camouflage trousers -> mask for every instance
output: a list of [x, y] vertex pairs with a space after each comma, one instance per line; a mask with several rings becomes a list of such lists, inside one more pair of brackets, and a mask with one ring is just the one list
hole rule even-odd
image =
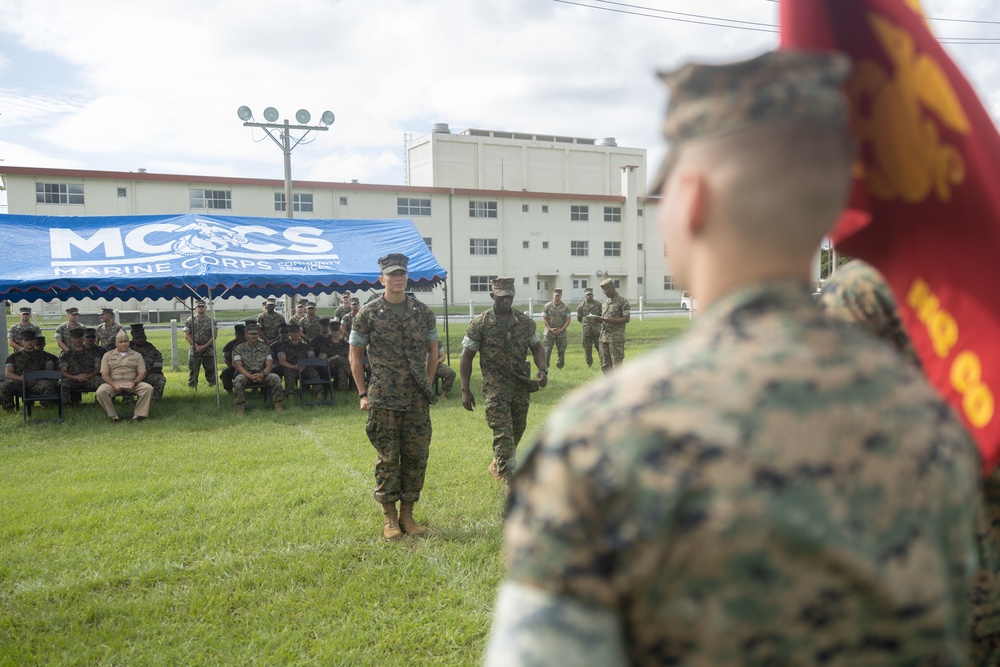
[[589, 368], [593, 363], [593, 357], [592, 350], [596, 349], [598, 356], [598, 364], [601, 365], [601, 350], [599, 338], [601, 332], [588, 332], [584, 331], [582, 335], [582, 340], [586, 362]]
[[[281, 380], [275, 373], [268, 373], [264, 375], [263, 383], [267, 388], [272, 402], [283, 400], [281, 385]], [[234, 386], [234, 400], [237, 405], [243, 405], [245, 402], [245, 394], [246, 388], [251, 382], [246, 376], [241, 373], [237, 373], [234, 378], [233, 382]]]
[[214, 348], [210, 347], [202, 352], [198, 352], [192, 347], [189, 352], [188, 366], [189, 370], [188, 387], [196, 387], [198, 383], [199, 374], [202, 367], [204, 368], [206, 380], [209, 386], [214, 386], [216, 379], [216, 361]]
[[145, 382], [153, 387], [153, 394], [152, 399], [157, 401], [161, 399], [165, 390], [166, 380], [165, 376], [161, 373], [148, 373], [143, 380]]
[[435, 378], [441, 378], [440, 391], [443, 393], [448, 393], [452, 388], [456, 378], [456, 374], [455, 370], [448, 366], [443, 364], [439, 364], [435, 373]]
[[599, 351], [602, 373], [607, 374], [619, 367], [624, 363], [625, 349], [625, 341], [617, 342], [600, 341]]
[[972, 641], [970, 655], [971, 659], [969, 664], [975, 666], [991, 666], [1000, 665], [1000, 635], [995, 634], [982, 637], [974, 636]]
[[546, 367], [550, 367], [553, 346], [555, 346], [558, 354], [557, 361], [557, 367], [562, 368], [565, 361], [565, 355], [567, 344], [567, 334], [564, 332], [560, 334], [556, 334], [546, 331], [543, 338], [543, 346], [546, 356]]
[[500, 474], [512, 473], [516, 467], [516, 449], [525, 431], [529, 406], [529, 394], [526, 389], [516, 388], [512, 391], [495, 394], [487, 394], [485, 398], [485, 413], [487, 425], [493, 430], [493, 454]]
[[330, 370], [331, 378], [335, 384], [336, 388], [341, 391], [350, 391], [351, 372], [349, 359], [344, 357], [339, 357], [330, 361]]
[[234, 387], [234, 378], [236, 374], [236, 369], [231, 366], [227, 366], [220, 374], [220, 380], [225, 391], [232, 394]]
[[[0, 390], [0, 405], [4, 409], [14, 409], [14, 397], [22, 397], [24, 382], [7, 379]], [[36, 380], [28, 383], [28, 394], [50, 394], [56, 390], [56, 382], [48, 380]]]
[[89, 380], [81, 381], [77, 380], [63, 379], [62, 388], [62, 401], [64, 406], [70, 406], [72, 403], [72, 392], [76, 391], [85, 392], [95, 392], [103, 381], [100, 376], [95, 376]]
[[301, 371], [297, 368], [280, 367], [280, 376], [276, 368], [273, 373], [284, 379], [285, 393], [290, 394], [296, 390], [300, 377], [307, 380], [317, 379], [319, 375], [315, 368], [307, 368]]
[[367, 435], [377, 453], [374, 496], [375, 500], [381, 504], [398, 501], [417, 502], [423, 487], [432, 432], [429, 404], [425, 398], [421, 398], [419, 407], [409, 411], [399, 411], [373, 407], [369, 412], [366, 428]]

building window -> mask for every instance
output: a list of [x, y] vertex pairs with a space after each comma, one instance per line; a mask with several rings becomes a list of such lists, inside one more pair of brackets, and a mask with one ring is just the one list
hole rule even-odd
[[676, 289], [674, 281], [673, 276], [669, 275], [664, 275], [663, 286], [664, 290], [674, 290]]
[[399, 197], [397, 200], [397, 214], [411, 216], [431, 216], [431, 199], [423, 199]]
[[571, 221], [589, 221], [589, 206], [585, 205], [571, 205]]
[[638, 276], [637, 279], [637, 284], [643, 284], [643, 278], [642, 276]]
[[522, 245], [523, 249], [529, 249], [530, 242], [526, 240], [522, 242]]
[[529, 277], [524, 277], [522, 281], [522, 284], [526, 286], [530, 285], [530, 281]]
[[621, 241], [604, 241], [604, 257], [621, 257]]
[[581, 289], [585, 289], [589, 287], [589, 279], [573, 279], [572, 284], [574, 290]]
[[470, 238], [470, 255], [497, 255], [497, 239], [482, 239]]
[[[300, 212], [313, 212], [314, 208], [313, 203], [313, 194], [308, 194], [292, 193], [293, 203], [293, 211]], [[286, 211], [285, 200], [285, 192], [275, 193], [275, 211]]]
[[621, 222], [621, 207], [606, 206], [604, 209], [604, 221], [607, 222], [615, 222], [613, 223]]
[[487, 275], [474, 275], [470, 277], [470, 291], [472, 292], [489, 293], [492, 280], [493, 280], [498, 276], [494, 275], [491, 276]]
[[589, 256], [589, 241], [571, 241], [571, 256], [584, 257]]
[[469, 218], [497, 218], [497, 202], [475, 201], [469, 201]]
[[643, 217], [644, 213], [643, 209], [639, 208], [637, 212], [637, 217]]
[[84, 186], [81, 184], [47, 183], [36, 182], [36, 203], [59, 204], [84, 204]]
[[219, 209], [230, 210], [232, 207], [231, 191], [225, 190], [218, 190], [196, 189], [193, 188], [189, 190], [190, 209]]
[[342, 206], [347, 206], [348, 204], [348, 197], [344, 196], [340, 196], [339, 199], [339, 205]]
[[117, 189], [117, 196], [120, 198], [126, 198], [127, 196], [127, 188], [121, 187]]
[[428, 248], [428, 249], [432, 250], [432, 237], [422, 237], [424, 241]]
[[542, 249], [548, 249], [549, 247], [549, 242], [547, 241], [543, 241], [542, 244]]
[[522, 204], [522, 212], [524, 213], [528, 213], [529, 211], [529, 205], [527, 204]]
[[663, 243], [663, 256], [666, 257], [668, 256], [668, 247], [667, 243]]
[[543, 214], [547, 214], [549, 211], [549, 206], [547, 205], [542, 205], [542, 212]]
[[644, 247], [644, 244], [642, 243], [638, 243], [637, 245], [637, 249], [638, 251], [642, 251]]

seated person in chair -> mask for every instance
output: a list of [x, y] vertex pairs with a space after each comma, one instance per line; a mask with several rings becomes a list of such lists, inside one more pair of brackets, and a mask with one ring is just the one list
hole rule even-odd
[[132, 336], [131, 348], [143, 356], [147, 373], [144, 381], [153, 387], [153, 401], [159, 401], [162, 397], [165, 389], [166, 379], [163, 370], [163, 355], [153, 344], [149, 343], [142, 323], [130, 324]]
[[114, 424], [120, 421], [113, 402], [115, 396], [138, 396], [132, 420], [137, 422], [148, 418], [153, 389], [151, 385], [143, 381], [147, 373], [144, 359], [140, 353], [131, 349], [128, 333], [122, 328], [115, 336], [115, 349], [108, 351], [101, 360], [101, 375], [104, 383], [99, 386], [96, 392], [96, 399]]
[[448, 399], [449, 393], [453, 386], [456, 378], [456, 372], [450, 366], [446, 365], [446, 354], [443, 348], [439, 348], [438, 355], [438, 363], [435, 374], [435, 379], [440, 381], [440, 391], [443, 399]]
[[100, 361], [91, 350], [86, 349], [84, 342], [84, 328], [79, 328], [70, 330], [69, 337], [70, 348], [59, 357], [59, 369], [63, 375], [62, 394], [63, 407], [71, 408], [73, 392], [96, 392], [102, 381], [100, 374]]
[[237, 346], [233, 352], [233, 360], [237, 373], [234, 379], [234, 399], [237, 410], [237, 416], [241, 417], [245, 415], [245, 394], [247, 386], [253, 384], [264, 384], [267, 388], [274, 405], [274, 410], [279, 413], [283, 411], [281, 381], [277, 375], [271, 372], [273, 361], [268, 345], [261, 341], [261, 327], [256, 324], [246, 324], [245, 331], [246, 341]]
[[[43, 370], [55, 370], [54, 365], [44, 352], [35, 349], [36, 335], [33, 330], [27, 330], [22, 333], [19, 343], [21, 349], [8, 357], [5, 367], [5, 375], [6, 381], [0, 391], [0, 405], [7, 414], [14, 413], [14, 398], [23, 396], [24, 388], [24, 373]], [[56, 382], [49, 380], [33, 380], [28, 385], [28, 394], [50, 394], [56, 390]]]
[[324, 337], [314, 348], [314, 354], [318, 358], [327, 360], [330, 368], [330, 375], [339, 391], [349, 391], [351, 371], [349, 358], [350, 352], [349, 342], [343, 338], [339, 322], [335, 318], [330, 324], [330, 334], [328, 338]]
[[[277, 348], [277, 363], [281, 368], [285, 386], [285, 397], [290, 398], [294, 396], [294, 392], [300, 375], [307, 380], [315, 379], [317, 375], [315, 368], [310, 368], [300, 371], [298, 361], [308, 358], [310, 351], [308, 343], [304, 340], [300, 325], [291, 323], [288, 327], [289, 342], [272, 345], [272, 357]], [[322, 389], [316, 388], [321, 394]]]

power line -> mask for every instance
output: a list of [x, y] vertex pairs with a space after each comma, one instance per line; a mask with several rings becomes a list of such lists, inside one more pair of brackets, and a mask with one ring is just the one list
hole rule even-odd
[[[978, 20], [943, 17], [924, 17], [928, 20], [937, 21], [979, 24], [1000, 25], [1000, 21]], [[777, 3], [781, 0], [765, 0], [773, 3]]]
[[[589, 9], [662, 20], [738, 30], [772, 33], [779, 33], [779, 25], [679, 12], [635, 5], [609, 0], [592, 0], [598, 2], [617, 6], [615, 7], [606, 7], [569, 0], [552, 0], [555, 2]], [[940, 44], [961, 45], [1000, 45], [1000, 38], [988, 37], [940, 37], [936, 39]], [[928, 20], [953, 21], [969, 23], [1000, 24], [1000, 22], [942, 18], [928, 18]], [[765, 0], [776, 4], [780, 0]], [[679, 15], [691, 18], [677, 18]], [[644, 12], [656, 12], [655, 14]], [[672, 14], [667, 16], [662, 14]]]

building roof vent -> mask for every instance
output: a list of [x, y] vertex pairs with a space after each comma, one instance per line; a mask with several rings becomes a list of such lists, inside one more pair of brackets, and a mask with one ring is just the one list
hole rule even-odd
[[436, 133], [449, 134], [451, 133], [448, 123], [435, 123], [432, 129], [432, 133]]
[[615, 138], [611, 137], [606, 137], [597, 141], [597, 145], [613, 147], [618, 147]]

